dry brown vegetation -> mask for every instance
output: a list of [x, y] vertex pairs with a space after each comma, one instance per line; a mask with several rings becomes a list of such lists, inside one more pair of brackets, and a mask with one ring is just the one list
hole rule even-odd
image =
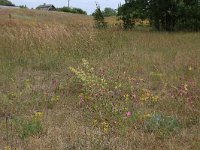
[[200, 149], [200, 124], [199, 119], [200, 111], [199, 92], [200, 86], [200, 33], [176, 33], [154, 32], [146, 30], [142, 31], [124, 31], [116, 27], [103, 30], [94, 30], [92, 18], [88, 16], [53, 12], [48, 12], [18, 9], [20, 10], [0, 10], [0, 128], [0, 149], [39, 150], [91, 149], [145, 149], [149, 150], [164, 149], [196, 150]]

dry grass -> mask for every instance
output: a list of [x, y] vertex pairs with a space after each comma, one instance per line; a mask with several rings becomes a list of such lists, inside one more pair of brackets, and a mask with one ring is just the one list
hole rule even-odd
[[[200, 45], [199, 41], [200, 37], [200, 33], [162, 33], [146, 31], [123, 31], [116, 28], [112, 28], [105, 30], [97, 30], [92, 28], [93, 24], [91, 17], [86, 16], [53, 12], [47, 12], [19, 9], [21, 10], [0, 10], [0, 121], [0, 149], [4, 149], [7, 145], [12, 148], [36, 150], [93, 149], [170, 149], [178, 149], [182, 150], [195, 149], [200, 149], [200, 125], [199, 121], [200, 109], [199, 94], [200, 84]], [[148, 132], [143, 129], [145, 119], [141, 120], [131, 121], [126, 115], [126, 111], [130, 111], [133, 114], [138, 112], [145, 113], [159, 113], [177, 118], [180, 124], [180, 129], [175, 133], [171, 133], [168, 135], [162, 134], [162, 129], [155, 132]], [[91, 85], [96, 90], [90, 91], [92, 89], [76, 78], [74, 74], [70, 71], [69, 67], [80, 69], [83, 57], [87, 60], [94, 69], [92, 73], [86, 74], [100, 78], [104, 78], [108, 83], [109, 87], [102, 91], [99, 97], [93, 97], [101, 88]], [[159, 99], [156, 103], [144, 103], [140, 101], [141, 92], [144, 88], [149, 90], [154, 95], [158, 95]], [[120, 108], [119, 115], [120, 121], [117, 120], [110, 110], [107, 106], [100, 106], [104, 102], [108, 104], [117, 104]], [[40, 126], [34, 123], [38, 121], [42, 125], [42, 129], [35, 133], [33, 130]], [[42, 115], [35, 122], [34, 118], [37, 112], [42, 112]], [[80, 95], [83, 94], [84, 103], [80, 105]], [[98, 106], [99, 111], [95, 112], [93, 106]], [[112, 88], [120, 83], [123, 87]], [[124, 99], [128, 93], [129, 97], [126, 103]], [[95, 99], [102, 100], [102, 103], [95, 102]], [[97, 80], [95, 84], [101, 84], [101, 81]], [[17, 123], [18, 119], [25, 123]], [[114, 93], [110, 98], [110, 92]], [[100, 115], [99, 112], [106, 112]], [[8, 14], [12, 14], [10, 19]], [[107, 130], [106, 122], [109, 126]], [[19, 136], [28, 136], [23, 138]], [[112, 18], [110, 22], [114, 22]], [[86, 89], [85, 93], [82, 91]]]

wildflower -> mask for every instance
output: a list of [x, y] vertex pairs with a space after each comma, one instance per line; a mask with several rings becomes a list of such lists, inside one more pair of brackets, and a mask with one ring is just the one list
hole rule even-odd
[[138, 79], [142, 82], [146, 81], [142, 78]]
[[79, 106], [80, 105], [84, 102], [84, 100], [83, 96], [80, 96]]
[[13, 98], [17, 97], [17, 94], [15, 93], [11, 93], [11, 95]]
[[97, 121], [96, 118], [93, 122], [94, 125], [97, 125]]
[[129, 94], [125, 94], [125, 96], [124, 94], [125, 100], [129, 100]]
[[36, 116], [40, 117], [43, 116], [43, 112], [36, 112], [35, 115]]
[[140, 95], [140, 100], [144, 102], [150, 101], [150, 100], [154, 102], [158, 101], [159, 97], [158, 96], [154, 96], [151, 92], [150, 90], [144, 89], [143, 88], [143, 92], [141, 96]]
[[33, 117], [34, 120], [38, 120], [42, 119], [42, 118], [44, 114], [43, 112], [36, 112]]
[[192, 67], [190, 65], [188, 69], [190, 72], [192, 69]]
[[188, 85], [186, 84], [184, 84], [184, 90], [187, 91], [188, 89]]
[[30, 79], [26, 79], [24, 82], [25, 87], [29, 89], [31, 88], [31, 86]]
[[152, 96], [152, 101], [157, 102], [159, 98], [158, 96]]
[[143, 116], [144, 119], [149, 118], [153, 115], [150, 114], [147, 114]]
[[58, 83], [57, 82], [54, 78], [52, 81], [52, 85], [54, 86]]
[[58, 101], [60, 100], [60, 96], [56, 96], [55, 100]]
[[128, 108], [124, 107], [123, 109], [124, 111], [128, 111]]
[[55, 95], [55, 96], [51, 98], [52, 103], [53, 101], [56, 102], [60, 100], [60, 96], [56, 95], [58, 96]]
[[133, 114], [129, 111], [127, 113], [126, 111], [126, 116], [129, 117]]
[[89, 62], [85, 59], [83, 58], [82, 60], [84, 67], [88, 69], [89, 67]]
[[131, 77], [128, 77], [128, 79], [130, 82], [135, 81], [135, 78]]
[[108, 132], [109, 128], [109, 124], [108, 123], [104, 121], [102, 124], [103, 128], [103, 130], [106, 134]]
[[121, 88], [122, 86], [122, 84], [117, 82], [115, 82], [115, 89]]

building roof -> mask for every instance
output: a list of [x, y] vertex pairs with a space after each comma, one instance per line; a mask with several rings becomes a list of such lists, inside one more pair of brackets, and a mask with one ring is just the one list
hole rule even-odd
[[55, 6], [51, 4], [42, 4], [44, 5], [40, 5], [36, 8], [39, 9], [44, 9], [49, 10], [51, 8], [55, 8]]

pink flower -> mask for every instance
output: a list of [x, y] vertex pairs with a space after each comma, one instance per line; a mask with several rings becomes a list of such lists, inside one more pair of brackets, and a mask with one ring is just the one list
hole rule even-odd
[[54, 78], [52, 81], [52, 85], [55, 86], [56, 86], [57, 82]]
[[126, 114], [127, 117], [130, 117], [132, 114], [129, 110]]
[[83, 97], [81, 96], [80, 98], [79, 105], [81, 105], [84, 101]]

